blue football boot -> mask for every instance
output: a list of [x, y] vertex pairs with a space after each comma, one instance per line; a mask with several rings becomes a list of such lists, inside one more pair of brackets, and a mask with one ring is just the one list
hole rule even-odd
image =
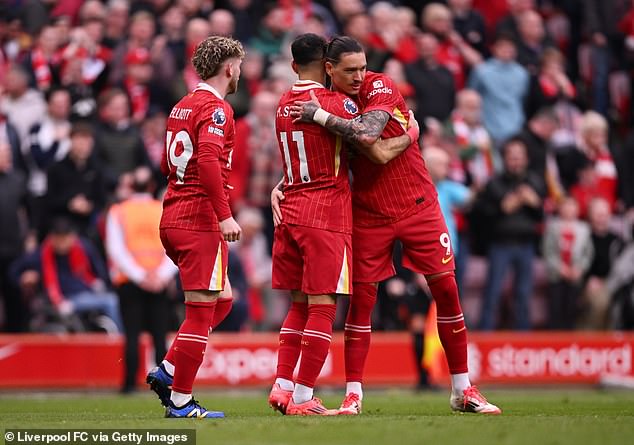
[[223, 412], [217, 411], [208, 411], [192, 398], [187, 404], [182, 407], [178, 408], [171, 402], [167, 406], [165, 414], [165, 418], [224, 418], [225, 416]]
[[160, 364], [154, 368], [147, 374], [146, 381], [150, 386], [151, 390], [157, 394], [163, 406], [167, 407], [169, 406], [173, 377], [169, 375], [162, 364]]

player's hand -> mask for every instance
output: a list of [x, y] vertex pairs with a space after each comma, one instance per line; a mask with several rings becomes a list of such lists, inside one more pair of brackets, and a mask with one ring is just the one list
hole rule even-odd
[[418, 123], [414, 116], [413, 110], [409, 110], [409, 117], [407, 129], [407, 133], [410, 137], [412, 143], [418, 142], [420, 135], [420, 128]]
[[219, 223], [222, 234], [225, 241], [230, 242], [239, 241], [242, 231], [241, 227], [238, 224], [233, 217], [231, 217], [224, 220]]
[[276, 186], [271, 193], [271, 203], [274, 225], [275, 228], [282, 223], [282, 214], [280, 206], [280, 202], [285, 199], [283, 192]]
[[296, 101], [290, 108], [290, 115], [293, 119], [293, 123], [304, 122], [312, 122], [316, 111], [321, 108], [321, 104], [312, 90], [309, 93], [311, 97], [311, 101]]

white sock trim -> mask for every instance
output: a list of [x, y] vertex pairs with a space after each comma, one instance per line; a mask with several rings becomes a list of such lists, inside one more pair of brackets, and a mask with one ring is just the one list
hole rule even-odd
[[180, 393], [172, 390], [171, 394], [170, 399], [174, 406], [178, 407], [182, 407], [188, 403], [192, 398], [192, 394], [188, 394]]
[[462, 396], [464, 390], [470, 387], [471, 385], [469, 378], [468, 373], [462, 373], [458, 374], [451, 374], [452, 393], [457, 396]]
[[312, 399], [313, 395], [313, 388], [311, 388], [301, 384], [296, 384], [293, 393], [293, 402], [297, 404], [304, 403]]
[[346, 385], [346, 395], [351, 394], [349, 393], [354, 393], [358, 395], [360, 400], [364, 399], [363, 398], [362, 382], [347, 382]]
[[288, 391], [293, 391], [295, 386], [293, 381], [287, 379], [281, 378], [276, 378], [275, 382], [274, 383], [278, 384], [283, 390]]

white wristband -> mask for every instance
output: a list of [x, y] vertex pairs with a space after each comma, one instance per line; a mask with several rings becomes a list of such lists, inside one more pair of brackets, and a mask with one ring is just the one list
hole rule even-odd
[[321, 108], [318, 108], [313, 117], [313, 121], [317, 123], [322, 126], [325, 126], [329, 116], [332, 114], [328, 112]]

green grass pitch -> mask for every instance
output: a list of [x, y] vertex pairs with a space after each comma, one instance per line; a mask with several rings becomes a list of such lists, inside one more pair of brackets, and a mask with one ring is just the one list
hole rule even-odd
[[[479, 444], [546, 445], [567, 444], [582, 445], [595, 444], [606, 445], [615, 444], [622, 445], [634, 443], [634, 391], [558, 390], [524, 390], [486, 390], [487, 397], [505, 411], [501, 416], [485, 416], [451, 413], [448, 407], [448, 394], [441, 392], [415, 394], [405, 391], [366, 392], [363, 414], [357, 417], [284, 417], [267, 407], [265, 391], [244, 393], [204, 392], [196, 397], [209, 409], [223, 409], [228, 417], [216, 420], [162, 419], [163, 410], [157, 399], [146, 393], [127, 396], [100, 393], [46, 394], [0, 394], [0, 428], [93, 428], [106, 429], [129, 428], [196, 428], [198, 445], [215, 444], [237, 445], [241, 444], [310, 445], [314, 444], [341, 445], [361, 444], [366, 445], [449, 444], [474, 445]], [[331, 394], [323, 398], [327, 407], [336, 407], [340, 401], [340, 394]]]

